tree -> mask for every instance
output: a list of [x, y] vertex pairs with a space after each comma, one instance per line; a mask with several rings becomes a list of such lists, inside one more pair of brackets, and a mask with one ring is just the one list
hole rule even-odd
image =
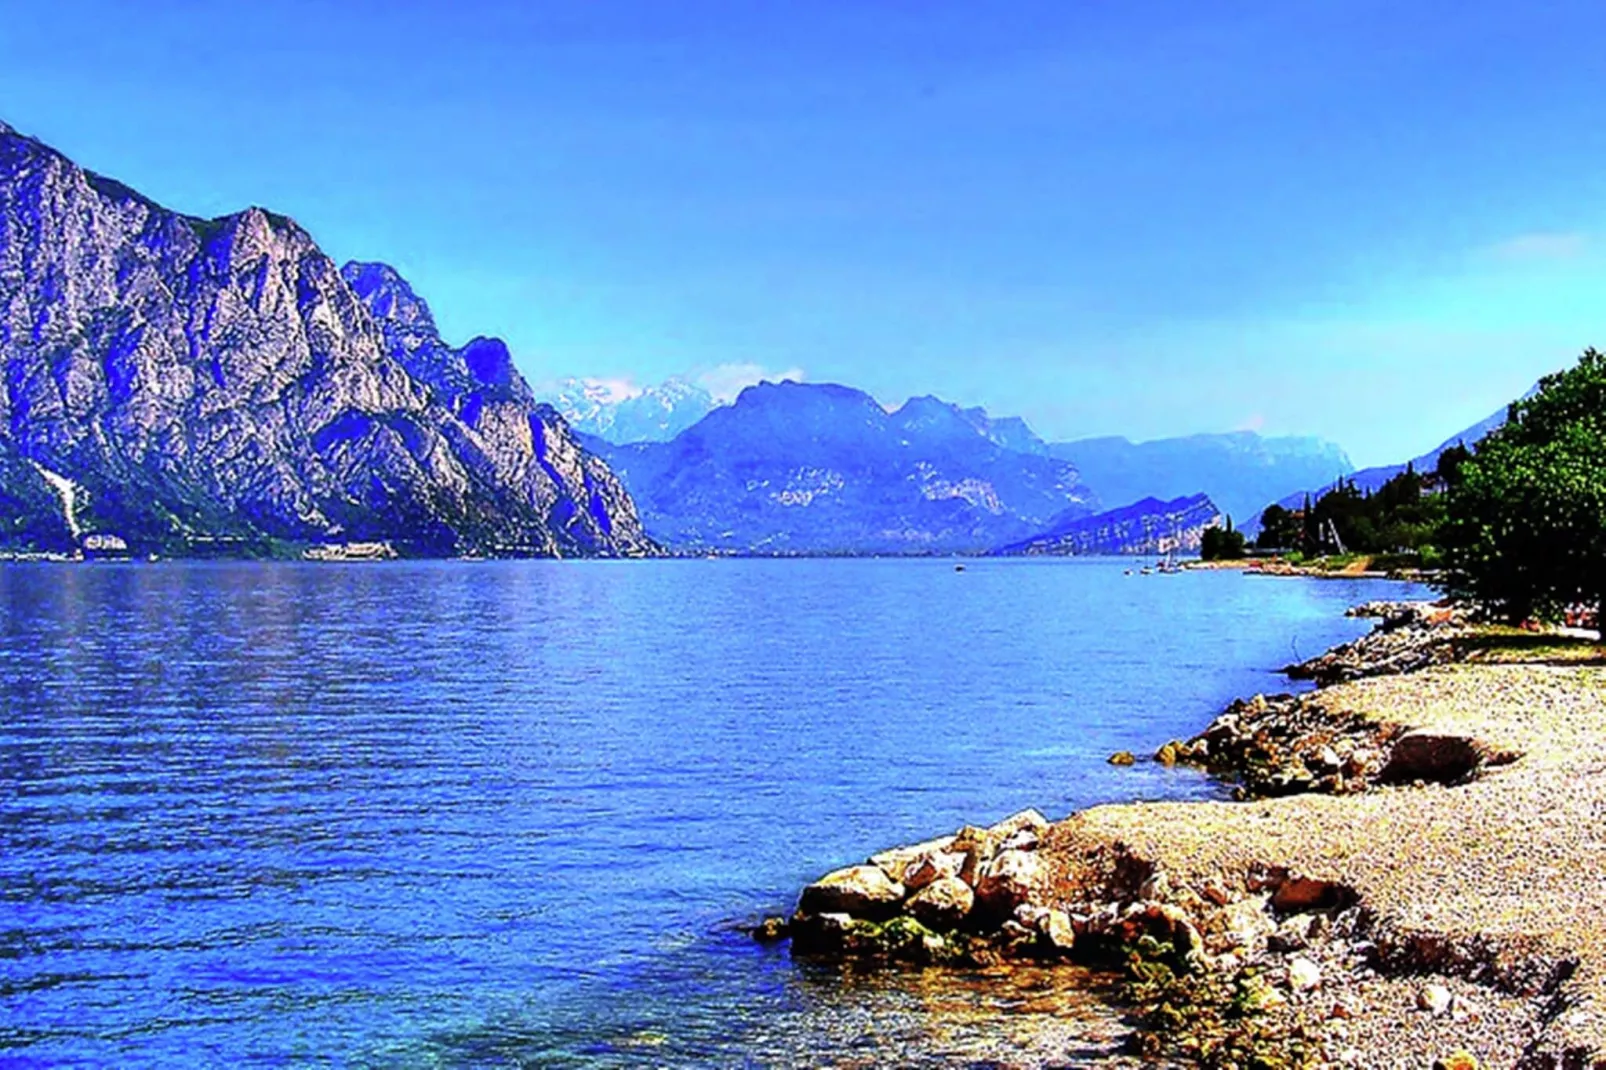
[[1294, 514], [1284, 507], [1274, 503], [1266, 508], [1261, 515], [1261, 529], [1256, 539], [1256, 547], [1263, 549], [1290, 549], [1300, 546], [1302, 539], [1301, 524]]
[[1589, 347], [1574, 368], [1543, 378], [1535, 394], [1510, 406], [1507, 422], [1482, 440], [1455, 468], [1447, 494], [1447, 517], [1444, 533], [1447, 569], [1445, 587], [1450, 593], [1477, 601], [1513, 622], [1536, 615], [1553, 616], [1572, 605], [1587, 605], [1600, 611], [1606, 599], [1606, 355]]
[[1229, 515], [1224, 527], [1211, 526], [1204, 529], [1201, 538], [1201, 556], [1202, 560], [1238, 559], [1245, 556], [1245, 537], [1243, 533], [1234, 529]]

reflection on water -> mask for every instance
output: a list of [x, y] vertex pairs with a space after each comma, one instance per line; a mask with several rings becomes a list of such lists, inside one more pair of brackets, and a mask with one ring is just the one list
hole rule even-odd
[[844, 974], [804, 969], [729, 932], [730, 920], [786, 909], [802, 882], [872, 851], [1035, 806], [1054, 816], [1106, 799], [1216, 797], [1220, 788], [1186, 770], [1108, 768], [1103, 757], [1189, 733], [1233, 695], [1283, 686], [1267, 670], [1361, 630], [1339, 614], [1348, 602], [1393, 594], [1388, 585], [1255, 581], [1217, 572], [1137, 579], [1110, 562], [976, 562], [960, 575], [943, 561], [723, 561], [641, 563], [0, 565], [0, 1061], [8, 1065], [780, 1065], [974, 1061], [987, 1065], [1079, 1064], [1106, 1056], [1117, 1025], [1061, 973], [1020, 973], [1007, 982], [934, 973]]

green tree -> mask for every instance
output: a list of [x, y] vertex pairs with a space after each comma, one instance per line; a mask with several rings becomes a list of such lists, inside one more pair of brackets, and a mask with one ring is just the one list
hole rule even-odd
[[1445, 586], [1451, 593], [1474, 600], [1511, 620], [1554, 615], [1568, 606], [1582, 604], [1600, 610], [1606, 599], [1606, 356], [1590, 347], [1574, 368], [1543, 378], [1535, 395], [1511, 405], [1506, 423], [1479, 442], [1470, 457], [1460, 460], [1448, 489], [1444, 534], [1447, 570]]
[[1246, 541], [1243, 533], [1234, 529], [1229, 515], [1223, 527], [1212, 526], [1204, 529], [1201, 538], [1201, 558], [1205, 560], [1238, 559], [1245, 556]]
[[1292, 512], [1280, 505], [1274, 503], [1266, 508], [1261, 515], [1261, 529], [1256, 539], [1256, 547], [1263, 549], [1291, 549], [1300, 547], [1302, 543], [1302, 529], [1299, 521]]

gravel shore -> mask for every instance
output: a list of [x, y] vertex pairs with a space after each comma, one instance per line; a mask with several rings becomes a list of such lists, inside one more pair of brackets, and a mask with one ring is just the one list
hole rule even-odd
[[[1517, 757], [1458, 785], [1414, 784], [1340, 796], [1312, 794], [1243, 803], [1118, 805], [1095, 808], [1055, 824], [1041, 848], [1055, 873], [1073, 878], [1088, 852], [1117, 844], [1185, 889], [1216, 881], [1249, 889], [1255, 874], [1282, 871], [1343, 889], [1353, 931], [1295, 949], [1319, 968], [1319, 982], [1270, 1013], [1297, 1020], [1317, 1037], [1323, 1061], [1367, 1067], [1426, 1067], [1460, 1050], [1493, 1067], [1606, 1067], [1606, 669], [1526, 664], [1459, 665], [1335, 686], [1313, 700], [1337, 716], [1358, 715]], [[1449, 1003], [1437, 1013], [1424, 1007], [1435, 984], [1449, 991]], [[1259, 963], [1271, 973], [1287, 970], [1290, 956], [1270, 952]]]
[[[1412, 623], [1423, 643], [1442, 643], [1445, 626], [1457, 631], [1457, 660], [1445, 664], [1398, 658], [1398, 633], [1377, 642], [1406, 671], [1351, 680], [1296, 698], [1238, 704], [1227, 716], [1239, 737], [1233, 760], [1269, 752], [1316, 774], [1278, 778], [1279, 796], [1238, 802], [1108, 805], [1040, 826], [1020, 820], [876, 857], [892, 891], [877, 891], [876, 922], [804, 909], [791, 922], [795, 953], [966, 961], [1056, 958], [1126, 968], [1133, 1008], [1135, 1053], [1217, 1067], [1504, 1067], [1606, 1070], [1606, 670], [1591, 650], [1477, 636], [1465, 623], [1427, 619]], [[976, 906], [930, 931], [899, 911], [937, 918], [919, 883], [934, 878], [966, 903], [973, 885]]]

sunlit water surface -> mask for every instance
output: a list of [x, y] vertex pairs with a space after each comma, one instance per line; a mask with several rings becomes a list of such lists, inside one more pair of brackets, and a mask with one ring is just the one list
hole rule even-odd
[[1191, 771], [1107, 766], [1113, 749], [1143, 751], [1196, 730], [1232, 696], [1287, 687], [1272, 669], [1365, 630], [1341, 613], [1352, 602], [1407, 592], [1400, 584], [1252, 579], [1231, 572], [1129, 577], [1120, 561], [947, 561], [746, 561], [0, 566], [0, 1063], [10, 1066], [201, 1065], [475, 1066], [1033, 1064], [1085, 1065], [1110, 1054], [1120, 1027], [1072, 974], [1024, 971], [1011, 978], [806, 970], [742, 937], [732, 923], [785, 908], [808, 879], [881, 848], [1035, 806], [1055, 817], [1103, 800], [1218, 797], [1223, 789]]

